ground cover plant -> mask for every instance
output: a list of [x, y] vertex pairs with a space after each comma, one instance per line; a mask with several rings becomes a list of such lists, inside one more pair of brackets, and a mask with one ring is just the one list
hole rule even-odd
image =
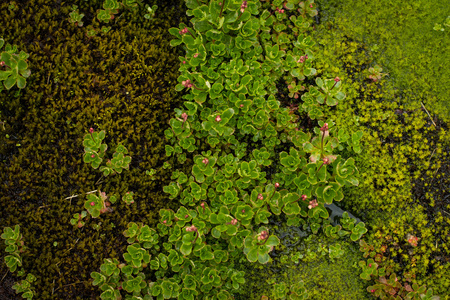
[[[445, 172], [448, 168], [446, 124], [431, 117], [426, 108], [411, 113], [379, 92], [392, 93], [391, 68], [362, 60], [355, 64], [346, 52], [359, 46], [344, 39], [331, 46], [326, 36], [334, 31], [316, 28], [320, 15], [315, 1], [189, 1], [144, 4], [140, 1], [109, 1], [56, 7], [36, 3], [43, 13], [33, 16], [35, 22], [46, 13], [54, 28], [69, 23], [72, 32], [49, 30], [45, 40], [38, 35], [25, 51], [30, 54], [27, 67], [34, 60], [51, 67], [53, 59], [63, 66], [49, 74], [44, 74], [50, 67], [37, 70], [34, 92], [29, 82], [26, 88], [7, 91], [2, 104], [6, 124], [3, 149], [3, 202], [11, 203], [2, 213], [5, 271], [1, 293], [11, 298], [136, 299], [369, 299], [374, 296], [385, 299], [446, 299], [448, 258], [445, 206]], [[78, 40], [72, 40], [72, 57], [44, 46], [77, 36], [89, 42], [90, 50], [98, 55], [77, 57]], [[29, 15], [24, 6], [11, 2], [7, 7], [9, 20]], [[364, 222], [336, 206], [336, 202], [361, 218]], [[423, 198], [409, 199], [414, 188]], [[391, 139], [385, 150], [379, 140]], [[437, 206], [437, 216], [426, 215]], [[417, 143], [429, 135], [429, 144]], [[78, 88], [80, 78], [88, 79]], [[31, 120], [21, 126], [18, 120]], [[379, 159], [390, 163], [371, 163]], [[386, 182], [393, 173], [399, 176]], [[24, 34], [33, 26], [24, 26]], [[428, 163], [418, 164], [429, 156]], [[427, 184], [419, 184], [431, 176]]]

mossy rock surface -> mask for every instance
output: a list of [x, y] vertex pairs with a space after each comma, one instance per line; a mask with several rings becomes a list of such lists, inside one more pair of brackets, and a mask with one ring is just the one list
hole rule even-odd
[[[367, 240], [379, 249], [386, 244], [388, 248], [386, 255], [400, 277], [407, 273], [413, 274], [419, 283], [432, 287], [435, 294], [443, 296], [447, 294], [450, 282], [444, 278], [450, 267], [450, 254], [448, 246], [449, 202], [448, 178], [450, 174], [448, 150], [450, 145], [448, 135], [449, 125], [447, 112], [449, 100], [448, 93], [444, 93], [439, 83], [448, 81], [450, 76], [438, 66], [448, 61], [448, 38], [445, 42], [432, 28], [434, 23], [423, 22], [438, 14], [446, 17], [448, 8], [442, 8], [442, 3], [430, 2], [422, 5], [380, 1], [367, 3], [354, 1], [341, 2], [331, 1], [319, 1], [321, 9], [320, 20], [312, 34], [317, 43], [316, 51], [318, 75], [339, 76], [342, 80], [347, 96], [343, 103], [328, 111], [328, 116], [334, 118], [338, 126], [363, 131], [363, 152], [355, 159], [361, 175], [359, 187], [345, 190], [345, 198], [342, 202], [343, 208], [355, 211], [365, 220], [369, 230]], [[381, 65], [388, 76], [376, 82], [369, 80], [367, 70], [377, 64]], [[422, 47], [423, 40], [411, 37], [411, 45], [400, 47], [407, 37], [414, 36], [422, 31], [431, 46]], [[409, 233], [420, 238], [418, 246], [413, 248], [407, 241]], [[396, 18], [387, 18], [386, 11], [395, 9]], [[417, 59], [417, 51], [427, 51], [426, 58]], [[425, 70], [435, 75], [425, 75]]]

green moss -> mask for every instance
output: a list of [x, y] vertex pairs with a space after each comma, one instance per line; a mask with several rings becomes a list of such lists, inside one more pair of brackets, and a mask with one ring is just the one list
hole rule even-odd
[[[238, 299], [261, 299], [262, 294], [271, 297], [273, 284], [284, 282], [288, 286], [303, 280], [310, 299], [370, 299], [366, 288], [368, 284], [358, 276], [361, 270], [357, 263], [363, 259], [357, 243], [350, 242], [343, 240], [331, 240], [322, 234], [305, 237], [306, 233], [290, 227], [275, 231], [281, 238], [282, 244], [274, 249], [272, 255], [273, 261], [266, 265], [244, 264], [246, 272], [246, 281], [245, 288]], [[341, 245], [344, 255], [333, 260], [329, 258], [328, 253], [321, 254], [319, 250], [321, 246], [328, 251], [330, 245]], [[302, 258], [296, 258], [300, 254]]]
[[447, 87], [450, 83], [450, 68], [448, 68], [450, 40], [448, 31], [443, 32], [432, 30], [436, 22], [443, 22], [450, 13], [450, 8], [445, 2], [439, 0], [410, 2], [385, 0], [381, 1], [332, 1], [324, 0], [318, 1], [321, 12], [321, 21], [329, 21], [325, 30], [332, 29], [338, 31], [340, 35], [348, 37], [356, 42], [366, 44], [366, 50], [370, 50], [373, 60], [370, 65], [379, 64], [387, 72], [394, 85], [402, 90], [405, 96], [402, 102], [408, 109], [421, 107], [421, 102], [433, 112], [448, 120], [450, 116], [450, 99]]

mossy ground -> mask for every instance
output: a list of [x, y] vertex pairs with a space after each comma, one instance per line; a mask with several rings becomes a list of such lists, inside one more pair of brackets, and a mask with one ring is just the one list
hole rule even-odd
[[[140, 14], [125, 12], [111, 24], [111, 32], [88, 39], [85, 34], [87, 26], [101, 27], [97, 20], [92, 21], [102, 1], [77, 1], [66, 4], [49, 1], [15, 1], [17, 9], [8, 9], [9, 1], [0, 5], [4, 25], [0, 29], [0, 37], [28, 53], [32, 74], [24, 90], [1, 91], [0, 97], [1, 120], [7, 123], [0, 137], [1, 181], [1, 199], [0, 222], [3, 227], [20, 224], [26, 246], [30, 249], [24, 260], [24, 269], [39, 278], [35, 285], [37, 299], [98, 299], [98, 288], [91, 285], [89, 273], [98, 270], [103, 258], [120, 257], [126, 245], [122, 232], [130, 220], [154, 224], [158, 208], [176, 207], [177, 203], [167, 202], [161, 188], [170, 181], [170, 171], [162, 168], [165, 158], [163, 133], [175, 107], [180, 106], [180, 97], [174, 92], [173, 85], [178, 75], [178, 55], [183, 55], [182, 50], [170, 47], [167, 29], [186, 19], [183, 1], [157, 1], [159, 8], [156, 20], [149, 22]], [[365, 221], [370, 230], [365, 239], [378, 246], [389, 245], [386, 254], [400, 276], [405, 272], [416, 274], [418, 281], [431, 287], [445, 299], [449, 286], [449, 260], [450, 165], [448, 129], [449, 73], [448, 32], [432, 31], [433, 23], [444, 20], [450, 13], [444, 1], [406, 3], [399, 1], [319, 1], [320, 22], [312, 33], [318, 44], [316, 51], [318, 75], [341, 76], [346, 87], [347, 99], [337, 107], [327, 111], [339, 126], [364, 130], [364, 152], [356, 159], [361, 174], [360, 187], [348, 190], [342, 205]], [[304, 280], [312, 299], [365, 299], [367, 282], [361, 281], [354, 263], [362, 259], [354, 244], [342, 241], [345, 256], [333, 262], [322, 256], [299, 265], [291, 264], [276, 274], [274, 266], [253, 267], [243, 296], [255, 292], [270, 293], [265, 280]], [[128, 148], [133, 159], [129, 170], [119, 176], [102, 178], [99, 172], [82, 163], [82, 138], [89, 127], [106, 130], [109, 148], [121, 142]], [[95, 189], [112, 193], [135, 192], [136, 203], [130, 206], [120, 203], [114, 204], [114, 212], [89, 221], [80, 231], [68, 223], [73, 214], [83, 210], [84, 194]], [[5, 299], [20, 299], [10, 287], [15, 280], [2, 262], [0, 266], [0, 295]], [[389, 76], [376, 84], [366, 80], [368, 67], [380, 64]], [[76, 4], [85, 15], [83, 29], [68, 23], [71, 4]], [[299, 244], [298, 251], [317, 250], [317, 243], [335, 243], [320, 236]], [[420, 237], [419, 247], [413, 248], [405, 240], [408, 232]], [[144, 175], [150, 167], [159, 171], [154, 182]], [[421, 101], [430, 112], [435, 125], [422, 107]], [[0, 248], [0, 261], [5, 253], [3, 244]], [[81, 195], [71, 200], [64, 199], [75, 194]], [[171, 162], [179, 169], [188, 167]]]
[[[170, 181], [171, 170], [162, 169], [165, 158], [164, 146], [166, 142], [163, 133], [175, 107], [181, 103], [173, 88], [178, 74], [178, 56], [183, 54], [182, 50], [171, 47], [167, 29], [186, 19], [184, 1], [159, 1], [157, 18], [152, 21], [146, 20], [142, 9], [135, 12], [122, 10], [112, 23], [108, 33], [90, 38], [86, 37], [86, 26], [93, 25], [95, 29], [102, 26], [95, 18], [97, 9], [101, 8], [103, 1], [72, 1], [68, 3], [37, 0], [33, 1], [15, 1], [15, 9], [8, 9], [9, 2], [1, 2], [2, 24], [0, 34], [7, 43], [17, 44], [18, 48], [30, 54], [29, 65], [32, 72], [25, 89], [18, 92], [17, 88], [0, 92], [1, 120], [6, 121], [5, 130], [0, 133], [1, 180], [1, 199], [0, 222], [4, 228], [20, 224], [24, 242], [29, 249], [23, 258], [25, 271], [37, 276], [35, 299], [98, 299], [98, 288], [91, 285], [90, 273], [98, 270], [104, 258], [120, 257], [127, 244], [122, 234], [130, 220], [154, 224], [160, 208], [178, 205], [168, 201], [161, 188]], [[100, 172], [83, 163], [83, 137], [90, 127], [107, 132], [106, 144], [112, 149], [120, 142], [129, 149], [132, 160], [129, 170], [117, 175], [104, 178]], [[128, 206], [120, 201], [113, 205], [114, 211], [97, 219], [89, 219], [81, 230], [69, 223], [71, 216], [84, 210], [85, 193], [97, 189], [110, 194], [134, 191], [136, 204]], [[20, 298], [10, 287], [16, 279], [9, 274], [4, 263], [5, 247], [4, 242], [0, 247], [1, 299]], [[68, 21], [70, 9], [73, 4], [78, 5], [80, 12], [85, 14], [83, 27], [78, 27]], [[158, 171], [153, 182], [144, 172], [152, 168]], [[75, 198], [65, 199], [73, 195], [81, 195]]]

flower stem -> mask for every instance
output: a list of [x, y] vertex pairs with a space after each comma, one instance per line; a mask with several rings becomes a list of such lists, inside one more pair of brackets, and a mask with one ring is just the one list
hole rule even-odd
[[222, 16], [224, 5], [226, 0], [223, 0], [220, 13], [219, 16], [220, 19]]

